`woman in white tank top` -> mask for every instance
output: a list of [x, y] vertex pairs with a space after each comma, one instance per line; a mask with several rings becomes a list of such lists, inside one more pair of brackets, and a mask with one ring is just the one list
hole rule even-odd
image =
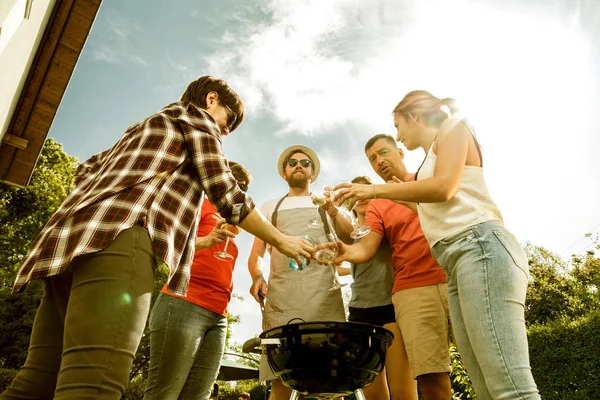
[[427, 154], [413, 183], [371, 185], [343, 184], [334, 189], [341, 189], [336, 198], [338, 204], [350, 198], [351, 206], [358, 200], [379, 197], [399, 201], [418, 212], [423, 231], [431, 247], [432, 254], [447, 274], [451, 321], [455, 340], [479, 399], [541, 399], [530, 369], [524, 314], [524, 305], [529, 274], [527, 257], [515, 237], [504, 227], [501, 214], [488, 192], [483, 175], [481, 149], [468, 122], [451, 116], [455, 112], [453, 99], [440, 99], [425, 91], [412, 91], [393, 110], [397, 139], [409, 150], [423, 148]]

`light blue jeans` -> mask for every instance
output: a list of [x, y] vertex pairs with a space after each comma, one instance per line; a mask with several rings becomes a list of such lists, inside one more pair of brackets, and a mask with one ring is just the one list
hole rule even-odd
[[224, 351], [227, 326], [227, 318], [182, 299], [160, 293], [150, 314], [150, 364], [144, 398], [146, 400], [154, 399], [161, 400], [208, 399], [214, 382], [217, 376]]
[[479, 400], [540, 399], [530, 368], [527, 339], [524, 316], [524, 305], [529, 274], [528, 258], [514, 236], [497, 222], [484, 222], [438, 242], [432, 249], [432, 254], [447, 274], [450, 315], [455, 341]]

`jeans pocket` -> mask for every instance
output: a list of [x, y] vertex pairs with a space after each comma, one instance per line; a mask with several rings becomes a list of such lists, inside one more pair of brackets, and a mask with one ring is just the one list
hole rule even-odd
[[472, 228], [468, 228], [464, 230], [451, 235], [440, 240], [439, 243], [444, 246], [446, 246], [457, 243], [458, 242], [467, 239], [469, 240], [475, 237], [475, 233], [474, 235]]
[[529, 278], [529, 265], [527, 257], [524, 251], [520, 245], [515, 237], [510, 233], [506, 231], [502, 230], [494, 230], [493, 232], [499, 241], [510, 256], [516, 266], [525, 273], [526, 277]]

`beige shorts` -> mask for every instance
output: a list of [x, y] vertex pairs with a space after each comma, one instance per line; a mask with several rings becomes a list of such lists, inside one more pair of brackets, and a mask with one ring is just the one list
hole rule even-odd
[[401, 331], [410, 365], [414, 378], [425, 374], [450, 372], [449, 335], [450, 329], [447, 287], [446, 282], [417, 288], [401, 290], [393, 294], [392, 299], [396, 315], [396, 321]]

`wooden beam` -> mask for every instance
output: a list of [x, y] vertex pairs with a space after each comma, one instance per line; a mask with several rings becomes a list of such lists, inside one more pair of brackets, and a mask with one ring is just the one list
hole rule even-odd
[[28, 140], [19, 137], [8, 133], [6, 133], [2, 139], [2, 143], [11, 146], [18, 148], [22, 150], [26, 149], [29, 142]]

